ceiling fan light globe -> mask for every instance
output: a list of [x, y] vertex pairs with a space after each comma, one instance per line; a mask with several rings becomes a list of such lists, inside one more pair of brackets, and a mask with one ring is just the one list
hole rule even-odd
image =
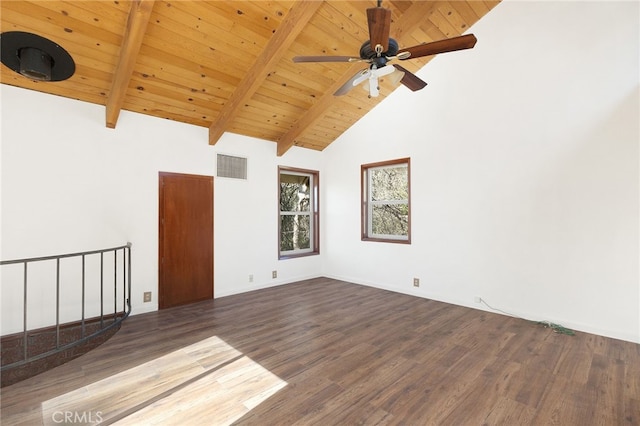
[[396, 70], [389, 75], [389, 80], [390, 82], [394, 87], [399, 85], [401, 81], [404, 77], [405, 73], [396, 69]]

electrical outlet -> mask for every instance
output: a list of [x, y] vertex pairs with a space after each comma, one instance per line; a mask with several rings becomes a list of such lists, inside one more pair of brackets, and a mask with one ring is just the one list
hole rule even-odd
[[482, 298], [479, 296], [475, 296], [474, 298], [474, 302], [476, 303], [480, 303], [482, 302]]
[[415, 287], [419, 287], [420, 283], [420, 282], [419, 278], [414, 278], [413, 281], [413, 286]]
[[253, 281], [253, 274], [249, 274], [248, 279], [248, 280], [251, 284]]
[[144, 292], [143, 297], [143, 302], [151, 302], [152, 296], [152, 292]]
[[277, 278], [277, 270], [273, 270], [272, 273], [272, 277], [273, 279]]

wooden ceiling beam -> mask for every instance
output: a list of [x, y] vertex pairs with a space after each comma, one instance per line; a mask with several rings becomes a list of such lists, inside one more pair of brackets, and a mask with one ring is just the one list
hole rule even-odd
[[241, 108], [254, 94], [262, 84], [268, 75], [281, 59], [322, 3], [322, 1], [312, 0], [305, 0], [295, 3], [265, 47], [228, 100], [209, 129], [209, 144], [215, 145], [234, 119], [239, 113]]
[[[359, 71], [362, 69], [362, 64], [355, 63], [343, 74], [307, 112], [290, 130], [279, 139], [277, 146], [277, 155], [282, 156], [294, 145], [296, 140], [322, 118], [326, 112], [333, 104], [335, 98], [333, 94], [337, 89], [341, 87]], [[415, 30], [440, 3], [436, 1], [417, 1], [404, 13], [392, 29], [392, 35], [401, 46], [405, 38]]]
[[119, 59], [114, 73], [110, 92], [106, 104], [106, 126], [109, 128], [115, 128], [126, 94], [129, 83], [146, 30], [147, 26], [155, 0], [132, 0], [126, 27], [119, 53]]
[[325, 113], [333, 104], [335, 100], [333, 94], [358, 72], [362, 70], [363, 66], [361, 63], [354, 63], [343, 76], [332, 85], [325, 93], [295, 124], [283, 137], [279, 139], [277, 146], [277, 156], [281, 156], [293, 146], [295, 141], [298, 137], [309, 129], [319, 120], [323, 117]]

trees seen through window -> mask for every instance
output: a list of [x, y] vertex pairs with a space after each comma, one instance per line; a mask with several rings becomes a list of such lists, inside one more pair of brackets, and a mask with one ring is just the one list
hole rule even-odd
[[410, 243], [410, 158], [405, 158], [379, 163], [361, 165], [362, 181], [362, 239], [367, 240]]

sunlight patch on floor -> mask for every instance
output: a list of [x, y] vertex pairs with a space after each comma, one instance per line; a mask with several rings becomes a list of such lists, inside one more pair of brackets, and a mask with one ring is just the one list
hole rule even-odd
[[187, 421], [219, 425], [229, 424], [240, 418], [279, 390], [285, 387], [287, 383], [219, 338], [214, 336], [99, 381], [43, 402], [42, 415], [44, 425], [59, 425], [63, 419], [68, 423], [96, 424], [100, 423], [124, 425], [137, 424], [183, 424]]

